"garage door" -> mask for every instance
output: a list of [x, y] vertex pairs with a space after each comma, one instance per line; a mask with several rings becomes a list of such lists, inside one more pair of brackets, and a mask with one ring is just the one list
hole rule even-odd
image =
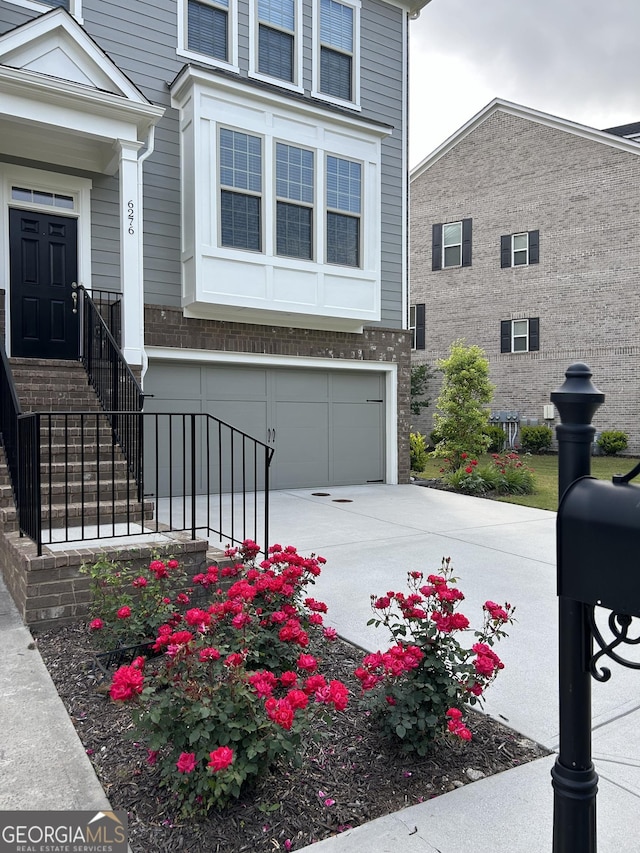
[[239, 367], [166, 362], [151, 363], [145, 378], [144, 391], [155, 396], [146, 400], [145, 411], [166, 412], [189, 411], [207, 412], [272, 446], [275, 452], [271, 468], [271, 484], [273, 488], [298, 488], [382, 482], [384, 477], [384, 375], [372, 372], [358, 371]]

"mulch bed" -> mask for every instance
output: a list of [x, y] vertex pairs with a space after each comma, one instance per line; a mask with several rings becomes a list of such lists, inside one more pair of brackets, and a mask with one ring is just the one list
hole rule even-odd
[[347, 683], [353, 695], [349, 706], [321, 735], [318, 743], [306, 745], [299, 767], [284, 763], [273, 769], [239, 800], [221, 812], [211, 812], [207, 819], [180, 821], [172, 797], [159, 787], [159, 770], [146, 764], [146, 748], [132, 739], [130, 710], [108, 699], [108, 685], [94, 665], [87, 626], [81, 624], [40, 633], [37, 637], [39, 649], [112, 807], [128, 811], [130, 844], [136, 853], [241, 853], [297, 849], [378, 817], [445, 793], [480, 777], [500, 772], [548, 754], [544, 748], [484, 715], [471, 711], [467, 717], [474, 738], [469, 744], [448, 738], [436, 744], [427, 758], [408, 758], [397, 751], [357, 707], [358, 685], [351, 673], [361, 660], [362, 652], [342, 640], [330, 645], [330, 658], [324, 653], [324, 672]]

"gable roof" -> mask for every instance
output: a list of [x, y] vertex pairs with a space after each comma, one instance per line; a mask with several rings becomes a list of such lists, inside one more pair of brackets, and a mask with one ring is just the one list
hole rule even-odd
[[121, 97], [133, 102], [146, 105], [151, 103], [64, 8], [58, 7], [0, 36], [0, 66], [64, 81]]
[[496, 112], [502, 112], [544, 125], [586, 139], [610, 146], [640, 156], [640, 143], [613, 132], [616, 128], [606, 131], [597, 129], [501, 99], [496, 97], [486, 106], [423, 160], [411, 171], [410, 180], [416, 179], [476, 128]]

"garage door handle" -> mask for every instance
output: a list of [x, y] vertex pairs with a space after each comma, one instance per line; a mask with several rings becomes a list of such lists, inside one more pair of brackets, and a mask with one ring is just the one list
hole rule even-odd
[[267, 433], [267, 443], [275, 442], [275, 438], [276, 432], [275, 428], [268, 428]]

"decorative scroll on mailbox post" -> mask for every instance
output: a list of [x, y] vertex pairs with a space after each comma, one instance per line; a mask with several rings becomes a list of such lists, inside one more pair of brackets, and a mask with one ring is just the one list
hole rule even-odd
[[[552, 773], [554, 798], [553, 853], [596, 853], [596, 799], [598, 778], [591, 760], [591, 677], [606, 682], [612, 673], [600, 664], [603, 657], [608, 657], [625, 666], [640, 669], [640, 664], [625, 659], [620, 653], [620, 646], [640, 644], [640, 638], [630, 634], [633, 617], [640, 616], [640, 573], [635, 564], [640, 548], [640, 488], [629, 481], [640, 472], [640, 464], [627, 475], [614, 477], [611, 483], [590, 478], [591, 448], [595, 432], [591, 419], [605, 397], [591, 382], [592, 373], [587, 365], [577, 362], [567, 369], [565, 383], [550, 395], [559, 412], [562, 423], [557, 426], [560, 501], [557, 518], [557, 555], [559, 614], [559, 664], [560, 748]], [[608, 627], [613, 640], [606, 642], [595, 619], [596, 606], [609, 610]], [[616, 566], [615, 584], [611, 583], [610, 570]]]

